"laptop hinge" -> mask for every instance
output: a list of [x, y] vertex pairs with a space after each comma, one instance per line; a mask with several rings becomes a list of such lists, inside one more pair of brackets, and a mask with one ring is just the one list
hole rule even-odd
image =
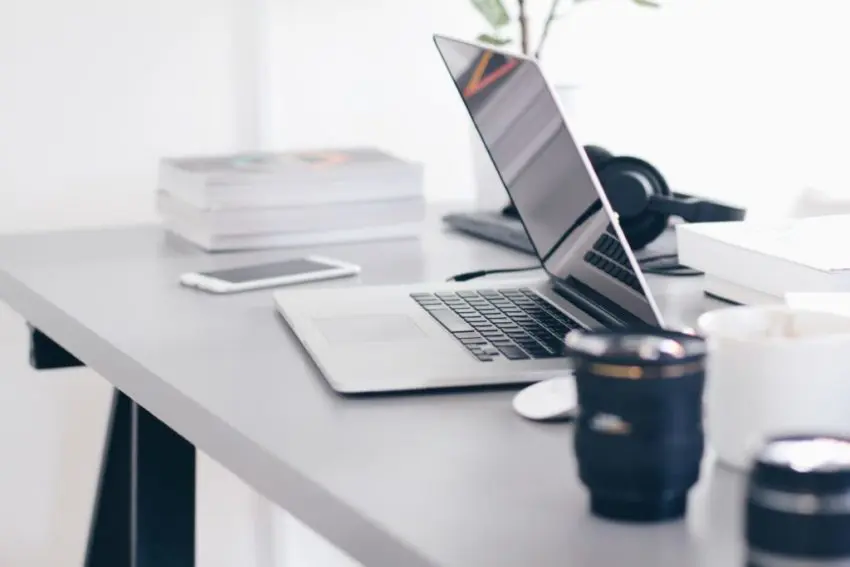
[[617, 306], [584, 284], [572, 277], [562, 280], [553, 280], [553, 288], [560, 295], [590, 315], [604, 326], [608, 328], [637, 327], [643, 327], [648, 326], [646, 322]]

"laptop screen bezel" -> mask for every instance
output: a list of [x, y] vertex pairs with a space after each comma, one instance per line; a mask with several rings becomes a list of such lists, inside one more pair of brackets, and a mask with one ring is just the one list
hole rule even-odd
[[[639, 282], [643, 293], [655, 317], [657, 326], [664, 327], [662, 316], [638, 262], [620, 226], [618, 217], [610, 203], [582, 146], [576, 138], [574, 131], [570, 128], [560, 101], [554, 89], [546, 77], [538, 62], [533, 58], [505, 50], [501, 50], [479, 43], [455, 38], [435, 33], [433, 39], [436, 48], [458, 94], [463, 101], [463, 95], [441, 48], [440, 40], [490, 51], [495, 54], [517, 59], [531, 64], [542, 80], [557, 108], [570, 139], [578, 149], [578, 153], [587, 172], [607, 217], [630, 263], [631, 267]], [[465, 102], [464, 107], [495, 171], [507, 193], [510, 204], [514, 207], [527, 238], [541, 266], [552, 281], [565, 285], [565, 280], [549, 270], [526, 226], [522, 209], [515, 201], [507, 184], [494, 160], [489, 147]]]

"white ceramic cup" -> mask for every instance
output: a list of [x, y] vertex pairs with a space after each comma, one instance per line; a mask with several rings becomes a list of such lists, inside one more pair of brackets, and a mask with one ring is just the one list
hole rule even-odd
[[708, 443], [722, 463], [738, 469], [749, 469], [754, 453], [769, 439], [777, 436], [800, 434], [823, 434], [850, 435], [850, 317], [777, 305], [730, 307], [706, 313], [699, 318], [698, 325], [708, 344], [705, 395], [706, 430]]

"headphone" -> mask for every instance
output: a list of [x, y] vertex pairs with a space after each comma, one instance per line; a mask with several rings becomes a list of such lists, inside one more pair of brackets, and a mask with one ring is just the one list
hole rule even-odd
[[602, 146], [585, 146], [585, 152], [613, 208], [618, 214], [621, 227], [634, 251], [642, 249], [659, 237], [667, 228], [670, 217], [681, 217], [684, 221], [693, 223], [743, 220], [747, 210], [719, 202], [672, 191], [659, 170], [645, 160], [629, 156], [615, 156]]

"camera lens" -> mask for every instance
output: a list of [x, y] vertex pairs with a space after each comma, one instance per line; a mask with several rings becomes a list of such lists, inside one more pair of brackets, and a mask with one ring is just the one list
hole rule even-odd
[[752, 567], [795, 566], [850, 566], [850, 439], [820, 436], [797, 436], [776, 439], [766, 444], [756, 457], [749, 479], [746, 509], [746, 538], [748, 546], [748, 565]]
[[651, 522], [678, 518], [685, 515], [688, 491], [697, 482], [704, 445], [702, 419], [702, 401], [706, 350], [704, 339], [689, 334], [658, 330], [644, 334], [607, 331], [571, 332], [565, 340], [567, 354], [574, 360], [579, 409], [575, 430], [575, 448], [580, 478], [589, 490], [591, 512], [598, 516], [617, 520]]

